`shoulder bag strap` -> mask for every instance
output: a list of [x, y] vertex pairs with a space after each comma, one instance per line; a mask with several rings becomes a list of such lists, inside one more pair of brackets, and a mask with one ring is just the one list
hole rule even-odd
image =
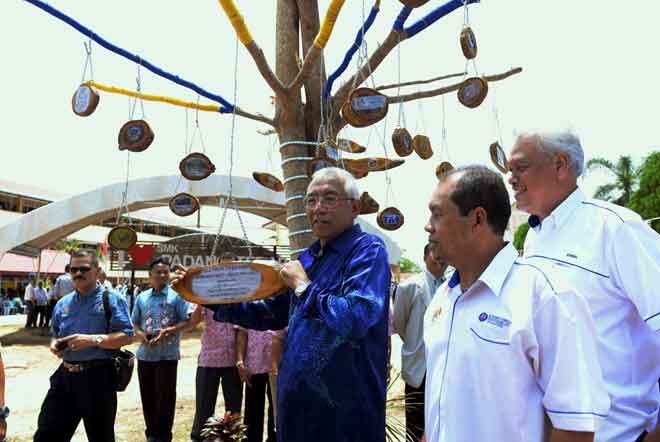
[[106, 322], [106, 333], [109, 334], [110, 332], [110, 323], [112, 316], [112, 312], [110, 307], [109, 298], [109, 293], [107, 288], [105, 288], [103, 294], [103, 303]]

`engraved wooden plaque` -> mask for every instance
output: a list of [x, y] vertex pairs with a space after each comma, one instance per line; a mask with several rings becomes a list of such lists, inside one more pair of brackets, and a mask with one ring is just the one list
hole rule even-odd
[[110, 230], [108, 237], [108, 244], [113, 248], [119, 250], [127, 250], [137, 243], [137, 234], [132, 228], [127, 225], [119, 225]]
[[472, 77], [465, 80], [458, 91], [458, 99], [463, 105], [469, 108], [476, 108], [483, 102], [488, 92], [488, 84], [483, 78], [477, 77]]
[[257, 182], [263, 186], [276, 192], [281, 192], [284, 190], [284, 186], [282, 182], [275, 176], [271, 174], [263, 172], [253, 172], [252, 176]]
[[392, 159], [376, 157], [368, 157], [370, 158], [354, 159], [344, 159], [343, 162], [346, 169], [352, 173], [384, 171], [397, 167], [404, 164], [405, 160], [399, 159]]
[[377, 213], [379, 209], [379, 203], [369, 195], [368, 192], [363, 192], [360, 198], [360, 214], [368, 214]]
[[182, 175], [189, 180], [198, 181], [206, 178], [215, 172], [216, 168], [209, 158], [204, 153], [195, 152], [188, 155], [180, 161], [179, 168]]
[[391, 231], [396, 230], [402, 226], [404, 222], [404, 216], [399, 210], [394, 207], [389, 207], [380, 212], [377, 217], [377, 222], [380, 227], [386, 230]]
[[100, 98], [97, 92], [90, 86], [85, 84], [81, 84], [72, 97], [72, 109], [75, 114], [83, 117], [91, 115], [97, 107]]
[[393, 131], [392, 138], [392, 143], [396, 153], [400, 156], [403, 157], [410, 155], [413, 151], [412, 138], [408, 130], [404, 128], [397, 128]]
[[506, 154], [500, 144], [496, 141], [490, 145], [489, 150], [491, 159], [496, 168], [506, 175], [509, 171], [508, 162]]
[[153, 141], [155, 135], [145, 120], [131, 120], [124, 124], [120, 130], [119, 135], [119, 150], [128, 150], [134, 152], [140, 152], [146, 150]]
[[279, 277], [280, 264], [273, 262], [247, 262], [235, 261], [233, 262], [225, 262], [203, 267], [195, 267], [188, 270], [184, 279], [173, 285], [174, 290], [188, 301], [200, 304], [222, 304], [237, 303], [267, 298], [287, 290], [286, 286]]
[[183, 192], [178, 194], [171, 198], [169, 204], [170, 210], [174, 213], [179, 216], [188, 216], [194, 213], [199, 209], [200, 205], [198, 200], [195, 196], [188, 193]]
[[425, 160], [431, 158], [433, 154], [433, 151], [431, 145], [430, 140], [427, 136], [423, 135], [416, 135], [412, 141], [412, 145], [413, 149], [421, 158]]
[[445, 174], [454, 169], [453, 165], [450, 162], [444, 161], [437, 166], [435, 171], [436, 177], [437, 177], [439, 181]]
[[381, 120], [386, 116], [388, 109], [388, 97], [373, 89], [367, 88], [359, 88], [352, 91], [347, 100], [342, 107], [342, 115], [348, 124], [355, 127], [365, 127], [373, 124]]
[[331, 143], [332, 147], [339, 150], [350, 153], [361, 153], [366, 151], [366, 147], [363, 146], [351, 140], [339, 138], [336, 142]]
[[477, 55], [477, 46], [476, 39], [474, 33], [470, 27], [465, 27], [462, 31], [460, 35], [460, 43], [462, 51], [464, 55], [467, 59], [474, 59]]
[[423, 5], [429, 1], [427, 0], [400, 0], [401, 3], [411, 8], [416, 8]]

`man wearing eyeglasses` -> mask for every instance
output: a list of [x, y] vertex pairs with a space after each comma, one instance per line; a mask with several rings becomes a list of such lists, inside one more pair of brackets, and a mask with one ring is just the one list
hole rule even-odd
[[64, 360], [50, 379], [50, 387], [43, 402], [38, 420], [38, 428], [34, 437], [34, 442], [70, 441], [82, 418], [89, 442], [114, 442], [114, 426], [117, 403], [117, 398], [113, 380], [112, 351], [129, 343], [134, 333], [126, 304], [122, 297], [111, 291], [108, 292], [108, 300], [111, 311], [111, 320], [108, 328], [103, 301], [104, 287], [96, 283], [100, 269], [96, 255], [88, 251], [77, 251], [71, 256], [70, 271], [75, 290], [62, 298], [54, 308], [51, 328], [53, 336], [50, 346], [51, 353]]
[[[280, 442], [385, 442], [385, 412], [390, 271], [385, 246], [379, 238], [364, 232], [354, 222], [360, 211], [359, 194], [354, 178], [346, 171], [336, 168], [325, 168], [314, 173], [304, 198], [304, 204], [313, 232], [318, 239], [295, 260], [286, 264], [279, 274], [290, 290], [271, 299], [239, 304], [207, 307], [217, 310], [213, 319], [237, 324], [249, 329], [278, 330], [288, 325], [288, 339], [280, 364], [277, 389], [277, 437]], [[186, 272], [180, 271], [176, 279], [184, 276]]]

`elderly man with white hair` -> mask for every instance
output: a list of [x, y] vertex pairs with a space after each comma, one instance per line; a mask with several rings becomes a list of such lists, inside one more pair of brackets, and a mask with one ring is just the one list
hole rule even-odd
[[577, 179], [583, 172], [584, 154], [579, 137], [567, 131], [555, 133], [526, 133], [519, 136], [511, 151], [509, 166], [511, 170], [510, 181], [518, 207], [529, 213], [530, 229], [525, 242], [524, 254], [530, 261], [539, 260], [554, 263], [578, 291], [587, 298], [598, 331], [600, 360], [611, 401], [609, 416], [595, 436], [596, 442], [660, 441], [660, 428], [656, 429], [660, 399], [658, 384], [660, 373], [660, 238], [636, 213], [625, 208], [603, 201], [588, 198], [578, 186]]

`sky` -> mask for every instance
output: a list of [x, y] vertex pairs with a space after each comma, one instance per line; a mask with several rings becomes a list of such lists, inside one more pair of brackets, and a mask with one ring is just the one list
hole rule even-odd
[[[449, 159], [453, 164], [490, 163], [488, 146], [498, 138], [508, 153], [517, 133], [532, 129], [573, 129], [581, 136], [587, 159], [599, 156], [615, 161], [620, 155], [630, 155], [638, 162], [660, 146], [657, 113], [660, 89], [654, 86], [660, 67], [657, 51], [660, 33], [656, 20], [660, 13], [658, 0], [639, 0], [627, 9], [622, 2], [587, 0], [485, 0], [469, 7], [469, 23], [475, 33], [479, 49], [475, 65], [477, 74], [496, 74], [520, 65], [524, 73], [490, 85], [486, 101], [477, 109], [467, 109], [458, 102], [455, 93], [391, 107], [386, 120], [367, 129], [347, 128], [339, 135], [366, 144], [368, 156], [396, 156], [390, 142], [391, 133], [401, 120], [412, 134], [429, 135], [435, 154], [428, 161], [411, 154], [404, 165], [389, 172], [392, 191], [388, 192], [384, 173], [373, 173], [358, 183], [383, 205], [394, 205], [404, 213], [404, 227], [389, 234], [411, 259], [419, 263], [427, 236], [423, 229], [428, 216], [427, 202], [437, 181], [433, 173], [438, 162]], [[2, 178], [72, 195], [127, 179], [127, 154], [117, 149], [117, 132], [131, 114], [127, 97], [101, 93], [100, 105], [91, 117], [80, 118], [71, 111], [71, 97], [83, 78], [85, 36], [23, 0], [0, 1], [0, 39], [3, 43], [3, 61], [0, 73], [3, 103], [0, 144], [3, 154]], [[242, 45], [236, 50], [236, 37], [217, 1], [120, 0], [110, 3], [97, 0], [53, 0], [49, 3], [95, 31], [105, 39], [238, 104], [247, 111], [272, 115], [271, 93]], [[216, 165], [217, 173], [229, 174], [231, 152], [232, 116], [190, 111], [165, 104], [144, 102], [144, 113], [156, 136], [150, 149], [130, 156], [130, 179], [178, 173], [178, 164], [188, 148], [205, 151]], [[373, 85], [424, 79], [465, 70], [465, 63], [458, 40], [466, 17], [460, 9], [399, 46], [375, 72]], [[238, 117], [234, 128], [233, 174], [247, 176], [257, 169], [281, 175], [276, 137], [257, 134], [266, 125]], [[329, 71], [336, 69], [371, 5], [369, 1], [347, 0], [324, 54]], [[274, 68], [275, 1], [237, 1], [250, 31]], [[94, 81], [135, 90], [137, 66], [93, 43], [92, 58]], [[369, 53], [383, 41], [402, 5], [396, 0], [382, 0], [380, 13], [366, 38]], [[196, 94], [142, 69], [140, 76], [143, 92], [197, 101]], [[589, 195], [608, 178], [604, 173], [592, 173], [581, 182]], [[202, 211], [203, 224], [218, 226], [219, 210]], [[411, 15], [408, 24], [441, 2], [432, 0]], [[196, 117], [205, 140], [190, 142]], [[265, 221], [248, 216], [248, 237]], [[357, 69], [356, 59], [336, 84], [334, 90]], [[182, 224], [193, 225], [195, 217], [182, 218]], [[442, 138], [444, 100], [446, 139]], [[426, 88], [415, 86], [401, 92], [412, 92]], [[133, 118], [143, 117], [138, 104]], [[320, 0], [322, 15], [329, 2]], [[375, 214], [365, 217], [375, 225]], [[238, 228], [234, 219], [227, 229]]]

